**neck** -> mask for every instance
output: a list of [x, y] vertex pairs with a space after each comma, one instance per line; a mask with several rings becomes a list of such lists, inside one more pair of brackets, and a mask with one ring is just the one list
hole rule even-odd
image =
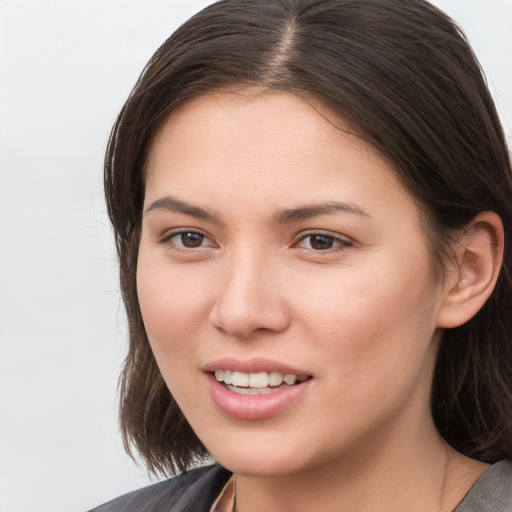
[[438, 435], [434, 426], [430, 425], [406, 440], [402, 437], [379, 439], [366, 443], [363, 449], [354, 450], [342, 458], [294, 474], [265, 476], [237, 476], [237, 512], [255, 512], [263, 510], [285, 512], [304, 512], [314, 510], [318, 512], [337, 510], [356, 510], [360, 512], [410, 512], [412, 503], [416, 512], [445, 512], [452, 511], [487, 466], [462, 456], [449, 448]]

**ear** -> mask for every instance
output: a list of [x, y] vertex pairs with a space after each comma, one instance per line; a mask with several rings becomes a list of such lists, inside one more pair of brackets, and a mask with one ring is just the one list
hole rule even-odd
[[455, 248], [456, 257], [453, 263], [445, 284], [446, 288], [443, 301], [439, 310], [437, 320], [437, 326], [443, 328], [452, 328], [462, 325], [474, 316], [482, 307], [491, 294], [495, 286], [503, 260], [504, 240], [503, 224], [500, 217], [495, 212], [485, 211], [477, 215], [466, 227], [460, 240]]

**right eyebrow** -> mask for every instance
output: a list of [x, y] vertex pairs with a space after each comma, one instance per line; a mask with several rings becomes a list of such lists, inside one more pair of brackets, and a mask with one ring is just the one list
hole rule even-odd
[[370, 217], [367, 211], [357, 205], [352, 203], [336, 202], [330, 202], [315, 204], [310, 204], [295, 208], [281, 210], [276, 212], [274, 215], [274, 222], [279, 223], [283, 223], [294, 222], [311, 219], [318, 216], [332, 214], [338, 212], [346, 212], [364, 217]]
[[144, 216], [152, 211], [161, 209], [180, 213], [199, 219], [220, 223], [219, 218], [211, 212], [202, 208], [170, 196], [166, 196], [158, 199], [151, 203], [144, 212]]

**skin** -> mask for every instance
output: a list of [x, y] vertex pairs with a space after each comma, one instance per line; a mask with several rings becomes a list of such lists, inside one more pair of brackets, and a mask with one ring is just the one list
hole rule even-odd
[[[238, 475], [237, 510], [307, 510], [410, 511], [413, 502], [415, 511], [452, 510], [486, 466], [455, 453], [440, 439], [430, 415], [430, 391], [436, 354], [452, 291], [461, 275], [454, 268], [449, 271], [444, 284], [433, 277], [431, 257], [421, 228], [417, 203], [396, 177], [391, 166], [361, 138], [334, 128], [333, 123], [349, 130], [325, 109], [315, 108], [290, 93], [248, 92], [217, 92], [191, 101], [172, 114], [156, 138], [147, 166], [145, 203], [137, 273], [139, 301], [150, 343], [165, 381], [194, 430], [217, 461]], [[212, 400], [204, 368], [223, 356], [245, 361], [260, 357], [295, 367], [311, 376], [306, 392], [281, 413], [259, 420], [234, 419], [223, 413]], [[283, 211], [342, 202], [347, 207], [284, 219]], [[183, 246], [191, 236], [200, 241], [197, 247]], [[315, 233], [333, 238], [312, 238]]]

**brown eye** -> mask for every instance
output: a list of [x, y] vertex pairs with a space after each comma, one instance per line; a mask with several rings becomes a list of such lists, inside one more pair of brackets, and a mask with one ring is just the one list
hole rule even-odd
[[327, 233], [317, 232], [304, 235], [299, 241], [296, 246], [310, 251], [322, 253], [323, 252], [329, 253], [341, 251], [353, 245], [350, 240]]
[[181, 245], [186, 248], [194, 248], [201, 247], [205, 238], [203, 234], [195, 232], [185, 232], [178, 234], [179, 240]]
[[214, 245], [208, 236], [200, 232], [194, 231], [184, 231], [176, 232], [166, 237], [162, 241], [162, 243], [168, 244], [178, 249], [195, 249], [211, 247]]
[[331, 249], [334, 246], [335, 240], [333, 236], [318, 234], [314, 235], [309, 236], [310, 247], [314, 250], [319, 250], [319, 251]]

